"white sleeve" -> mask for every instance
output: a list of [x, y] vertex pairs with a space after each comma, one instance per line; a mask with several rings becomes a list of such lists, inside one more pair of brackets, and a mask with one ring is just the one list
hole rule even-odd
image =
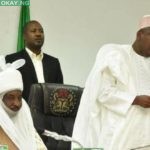
[[115, 78], [107, 68], [102, 74], [102, 82], [101, 82], [99, 94], [98, 99], [103, 106], [110, 110], [120, 114], [123, 115], [125, 115], [132, 104], [134, 99], [135, 99], [136, 95], [132, 94], [131, 93], [127, 87], [127, 85], [125, 85]]

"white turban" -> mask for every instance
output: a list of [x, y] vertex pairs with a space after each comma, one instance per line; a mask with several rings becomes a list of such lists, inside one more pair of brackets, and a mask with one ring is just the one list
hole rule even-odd
[[23, 65], [24, 65], [25, 61], [22, 59], [16, 61], [11, 64], [7, 64], [6, 65], [4, 56], [0, 56], [0, 94], [14, 89], [18, 89], [22, 91], [23, 89], [23, 85], [21, 73], [17, 70], [15, 69], [17, 69]]

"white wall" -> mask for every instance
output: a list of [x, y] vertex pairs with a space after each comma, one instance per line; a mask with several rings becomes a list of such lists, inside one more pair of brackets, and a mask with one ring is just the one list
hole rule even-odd
[[[94, 62], [96, 54], [99, 49], [103, 44], [108, 43], [122, 43], [124, 44], [133, 42], [135, 38], [138, 27], [138, 19], [145, 14], [150, 14], [150, 0], [85, 0], [31, 0], [31, 5], [30, 9], [31, 13], [31, 19], [40, 21], [44, 28], [45, 34], [45, 43], [43, 49], [43, 51], [58, 58], [60, 60], [64, 76], [65, 83], [77, 85], [84, 87], [85, 81]], [[17, 33], [19, 10], [20, 8], [16, 6], [14, 7], [0, 6], [0, 39], [1, 43], [0, 46], [1, 54], [6, 54], [11, 53], [16, 51]]]

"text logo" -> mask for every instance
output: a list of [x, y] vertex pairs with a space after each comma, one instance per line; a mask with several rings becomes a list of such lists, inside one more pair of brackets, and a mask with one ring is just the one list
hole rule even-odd
[[0, 6], [29, 6], [30, 4], [30, 0], [0, 0]]

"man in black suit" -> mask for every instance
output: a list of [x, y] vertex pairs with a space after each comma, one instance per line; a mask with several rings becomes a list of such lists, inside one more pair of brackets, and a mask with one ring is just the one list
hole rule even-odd
[[42, 52], [41, 47], [43, 46], [44, 40], [44, 32], [42, 27], [40, 23], [36, 21], [30, 21], [25, 25], [23, 33], [25, 44], [25, 49], [19, 52], [8, 55], [5, 58], [7, 63], [8, 62], [13, 62], [13, 61], [21, 58], [25, 59], [26, 62], [24, 66], [18, 69], [21, 72], [23, 79], [24, 88], [23, 93], [23, 97], [28, 103], [28, 99], [31, 85], [35, 83], [45, 83], [43, 82], [52, 83], [63, 83], [63, 77], [59, 61], [57, 58], [53, 57]]

